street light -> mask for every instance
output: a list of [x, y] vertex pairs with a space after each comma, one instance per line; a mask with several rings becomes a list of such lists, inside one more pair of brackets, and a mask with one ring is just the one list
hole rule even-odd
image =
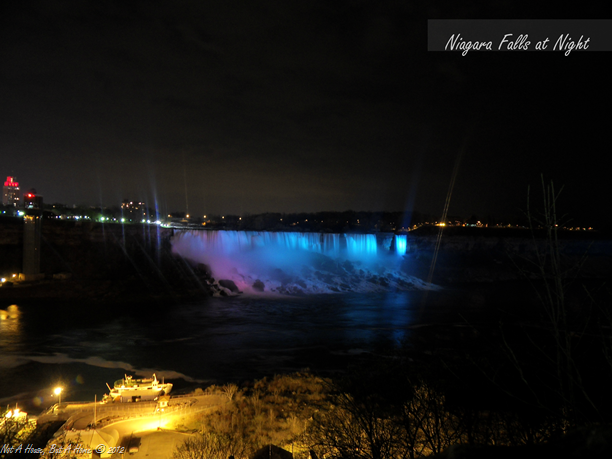
[[63, 389], [62, 387], [56, 387], [54, 390], [54, 392], [57, 396], [58, 394], [58, 408], [61, 407], [61, 393]]

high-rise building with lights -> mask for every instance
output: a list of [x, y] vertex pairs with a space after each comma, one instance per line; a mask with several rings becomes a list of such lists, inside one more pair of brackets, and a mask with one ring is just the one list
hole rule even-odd
[[124, 200], [121, 207], [122, 217], [124, 221], [131, 222], [139, 223], [148, 219], [146, 206], [144, 202], [138, 202], [134, 201]]
[[20, 200], [20, 191], [19, 184], [20, 183], [16, 182], [16, 177], [8, 176], [4, 183], [3, 190], [3, 196], [2, 201], [3, 205], [8, 206], [18, 207]]

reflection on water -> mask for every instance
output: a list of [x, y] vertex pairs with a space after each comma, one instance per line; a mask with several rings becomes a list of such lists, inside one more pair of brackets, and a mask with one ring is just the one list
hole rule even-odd
[[21, 311], [17, 305], [11, 305], [5, 310], [0, 310], [0, 350], [4, 352], [13, 352], [17, 351], [17, 348], [21, 341], [21, 330], [20, 321]]
[[[0, 350], [2, 371], [21, 376], [24, 380], [40, 389], [42, 372], [50, 373], [49, 378], [72, 378], [86, 371], [85, 381], [103, 394], [105, 380], [117, 379], [127, 372], [149, 376], [153, 372], [168, 379], [181, 378], [187, 381], [222, 381], [250, 379], [309, 368], [317, 372], [335, 371], [345, 367], [350, 359], [364, 352], [374, 352], [381, 343], [397, 342], [409, 337], [420, 304], [421, 292], [409, 292], [307, 296], [302, 298], [249, 296], [206, 299], [199, 303], [176, 305], [150, 305], [112, 308], [112, 314], [101, 314], [99, 310], [61, 304], [23, 305], [20, 312], [0, 321]], [[7, 374], [1, 389], [6, 392], [18, 393], [24, 389], [9, 384], [13, 379]]]
[[387, 340], [399, 342], [405, 338], [410, 325], [414, 322], [413, 296], [407, 292], [389, 293], [379, 296], [376, 304], [371, 304], [372, 299], [362, 295], [348, 296], [347, 301], [346, 316], [357, 325], [361, 324], [363, 328], [361, 332], [362, 337], [370, 340], [382, 337]]

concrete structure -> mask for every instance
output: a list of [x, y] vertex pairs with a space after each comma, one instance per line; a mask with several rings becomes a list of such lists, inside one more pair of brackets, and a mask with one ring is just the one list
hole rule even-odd
[[159, 410], [160, 409], [167, 408], [170, 400], [170, 396], [168, 395], [163, 395], [158, 398], [158, 405], [157, 409]]
[[[50, 409], [38, 417], [39, 426], [60, 420], [67, 421], [63, 427], [67, 440], [80, 443], [80, 451], [70, 450], [71, 456], [77, 453], [77, 457], [124, 457], [136, 459], [171, 459], [174, 449], [184, 442], [192, 434], [173, 430], [175, 425], [184, 422], [185, 416], [191, 416], [227, 404], [225, 395], [187, 395], [174, 398], [162, 396], [168, 403], [162, 414], [156, 402], [114, 403], [103, 404], [82, 402], [63, 403], [61, 411]], [[47, 448], [58, 441], [55, 436], [47, 443]], [[90, 428], [96, 416], [97, 422], [95, 429]], [[100, 445], [99, 453], [93, 451]], [[95, 405], [97, 416], [93, 415]]]
[[7, 176], [7, 180], [4, 182], [3, 191], [2, 201], [3, 205], [8, 206], [19, 207], [20, 196], [20, 191], [19, 184], [16, 180], [16, 178], [11, 176]]
[[40, 273], [40, 256], [42, 219], [40, 215], [26, 215], [24, 218], [23, 256], [23, 265], [22, 272], [24, 279], [22, 280], [28, 280], [36, 278]]
[[120, 439], [119, 434], [116, 429], [90, 429], [86, 431], [74, 432], [70, 431], [66, 433], [66, 439], [68, 443], [76, 444], [68, 450], [65, 446], [62, 451], [65, 453], [73, 453], [69, 456], [94, 458], [95, 457], [108, 458], [116, 454], [114, 450], [118, 444]]

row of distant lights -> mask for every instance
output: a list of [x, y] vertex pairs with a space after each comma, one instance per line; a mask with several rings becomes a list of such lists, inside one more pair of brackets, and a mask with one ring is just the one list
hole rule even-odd
[[[118, 222], [125, 223], [127, 219], [123, 218], [119, 219], [115, 218], [105, 217], [101, 217], [100, 220], [102, 222], [108, 221], [109, 222]], [[144, 223], [151, 224], [161, 225], [161, 221], [157, 220], [158, 221], [154, 221], [142, 219], [140, 223]], [[84, 218], [88, 218], [90, 217], [86, 217]]]
[[[184, 217], [188, 219], [191, 218], [190, 214], [188, 214]], [[172, 215], [170, 214], [168, 214], [168, 218], [172, 218]], [[206, 219], [207, 217], [207, 215], [203, 215], [203, 218]], [[225, 216], [223, 216], [220, 218], [225, 219]], [[239, 220], [242, 220], [241, 216], [240, 218], [239, 216]]]
[[[119, 219], [115, 218], [107, 217], [100, 217], [99, 222], [118, 222], [125, 223], [127, 219], [123, 218]], [[87, 216], [66, 216], [67, 219], [71, 219], [78, 220], [82, 219], [85, 220], [91, 220], [91, 218]], [[144, 223], [160, 225], [162, 224], [160, 220], [155, 221], [147, 220], [142, 219], [140, 223]], [[18, 211], [18, 216], [25, 216], [25, 213], [22, 211]], [[57, 216], [55, 218], [59, 220], [60, 216]]]
[[[99, 221], [103, 222], [108, 221], [125, 223], [126, 219], [124, 218], [119, 219], [107, 217], [101, 217]], [[592, 227], [585, 228], [575, 227], [565, 227], [562, 229], [577, 231], [583, 230], [581, 231], [593, 230]], [[91, 218], [86, 216], [68, 216], [65, 218], [78, 220], [81, 219], [91, 220]], [[141, 223], [162, 225], [162, 222], [158, 220], [153, 222], [150, 220], [141, 219]], [[423, 226], [430, 225], [429, 221], [418, 225], [414, 224], [413, 229]], [[457, 226], [485, 226], [479, 221], [474, 225], [470, 225], [462, 224]], [[435, 222], [434, 226], [447, 226], [447, 223], [439, 222], [441, 223]], [[18, 211], [18, 216], [24, 216], [26, 212]], [[498, 227], [510, 227], [513, 225], [494, 225]], [[449, 221], [448, 225], [453, 227], [453, 224]], [[518, 224], [513, 226], [524, 228]], [[185, 218], [191, 218], [188, 213]], [[299, 222], [291, 224], [293, 226], [297, 225]], [[171, 214], [167, 216], [171, 219]], [[240, 216], [238, 220], [243, 220]], [[208, 218], [205, 214], [203, 217]], [[226, 217], [222, 216], [222, 220]], [[282, 217], [279, 221], [283, 221]], [[304, 222], [308, 222], [307, 218]], [[359, 225], [359, 220], [356, 221]], [[56, 218], [60, 218], [58, 215]], [[322, 219], [321, 223], [323, 223]]]

